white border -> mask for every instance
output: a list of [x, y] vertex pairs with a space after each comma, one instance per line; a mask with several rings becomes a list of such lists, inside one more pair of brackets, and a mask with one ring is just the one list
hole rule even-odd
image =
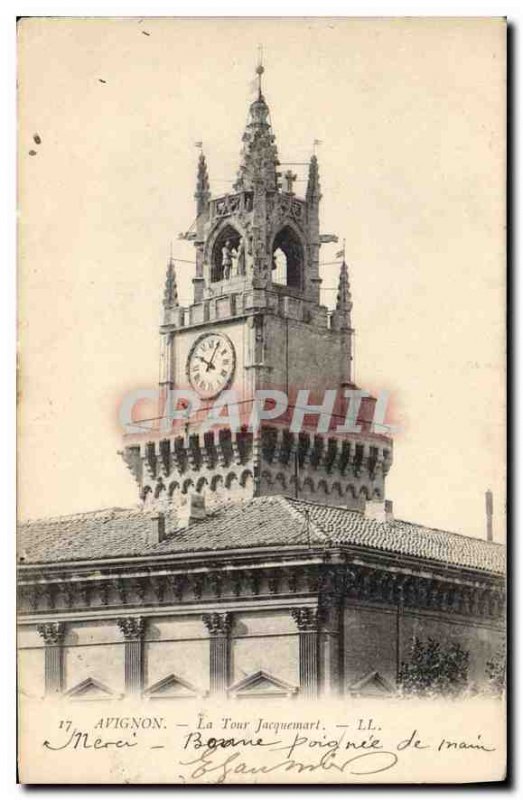
[[[16, 338], [15, 294], [16, 230], [16, 157], [15, 83], [16, 67], [15, 16], [293, 16], [476, 16], [507, 16], [513, 28], [514, 51], [520, 36], [520, 23], [523, 16], [521, 0], [470, 2], [466, 0], [399, 2], [369, 0], [365, 2], [321, 1], [262, 0], [218, 2], [210, 0], [157, 0], [149, 3], [126, 0], [92, 0], [88, 2], [33, 0], [28, 2], [5, 0], [0, 6], [0, 76], [1, 124], [0, 173], [2, 180], [0, 219], [0, 241], [3, 254], [0, 290], [0, 353], [1, 377], [0, 412], [3, 425], [0, 485], [0, 512], [2, 516], [2, 563], [7, 573], [2, 579], [2, 629], [4, 652], [1, 662], [1, 684], [3, 688], [0, 740], [0, 785], [3, 797], [10, 798], [22, 790], [15, 785], [15, 721], [16, 699], [14, 688], [15, 661], [14, 632], [14, 584], [15, 458], [15, 381], [14, 377]], [[513, 294], [512, 299], [514, 323], [512, 344], [517, 370], [522, 350], [521, 326], [516, 323], [521, 307], [521, 284], [517, 279], [517, 233], [520, 229], [520, 211], [516, 198], [521, 170], [514, 157], [512, 240]], [[520, 533], [519, 512], [515, 500], [523, 495], [523, 480], [520, 473], [513, 481], [513, 523], [512, 568], [520, 567], [517, 537]], [[513, 149], [516, 150], [517, 110], [521, 102], [521, 79], [517, 52], [513, 52], [513, 81], [515, 88], [512, 111]], [[523, 762], [523, 747], [518, 736], [521, 706], [518, 701], [514, 720], [513, 769]], [[512, 628], [515, 634], [521, 605], [522, 580], [515, 581], [512, 614], [516, 621]], [[514, 659], [513, 679], [518, 677], [520, 664], [518, 643], [513, 641]], [[521, 430], [514, 420], [514, 452], [520, 451], [522, 443]], [[520, 395], [518, 375], [514, 374], [514, 412]], [[109, 790], [93, 788], [86, 792], [102, 798]], [[439, 789], [448, 797], [462, 795], [460, 790]], [[482, 792], [482, 796], [503, 791], [494, 786]], [[377, 795], [381, 790], [366, 791], [367, 798]], [[269, 787], [264, 791], [273, 795], [280, 790]], [[151, 790], [146, 788], [138, 791], [141, 796], [148, 795]], [[324, 788], [311, 793], [320, 796]], [[54, 794], [60, 791], [51, 789], [46, 794]], [[347, 791], [355, 791], [358, 787], [350, 786]], [[301, 791], [297, 787], [285, 791]]]

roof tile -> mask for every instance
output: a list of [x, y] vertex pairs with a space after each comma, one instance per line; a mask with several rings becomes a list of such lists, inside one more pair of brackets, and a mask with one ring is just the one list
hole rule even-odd
[[166, 515], [167, 538], [156, 544], [149, 542], [153, 512], [134, 509], [112, 509], [24, 523], [20, 525], [18, 538], [20, 562], [31, 564], [103, 559], [173, 553], [177, 554], [247, 548], [317, 544], [352, 545], [371, 548], [394, 554], [426, 559], [451, 565], [502, 574], [504, 569], [505, 548], [501, 545], [404, 521], [380, 522], [367, 518], [359, 512], [277, 496], [254, 498], [241, 504], [225, 506], [210, 513], [205, 520], [193, 524], [187, 529], [177, 529], [176, 516], [171, 512]]

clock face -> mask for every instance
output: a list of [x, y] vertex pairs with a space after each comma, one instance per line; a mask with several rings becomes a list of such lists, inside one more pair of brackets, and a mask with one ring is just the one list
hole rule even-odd
[[223, 334], [209, 333], [201, 336], [194, 342], [188, 357], [187, 372], [190, 383], [202, 398], [213, 398], [228, 386], [233, 376], [235, 367], [235, 353], [233, 345], [229, 338]]

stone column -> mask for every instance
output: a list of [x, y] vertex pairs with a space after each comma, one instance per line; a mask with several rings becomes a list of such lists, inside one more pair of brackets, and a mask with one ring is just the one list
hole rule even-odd
[[229, 612], [219, 613], [202, 614], [202, 620], [210, 634], [210, 693], [225, 693], [230, 681], [230, 646], [229, 635], [232, 625], [232, 614]]
[[291, 614], [299, 630], [299, 663], [300, 685], [300, 694], [305, 697], [313, 698], [317, 697], [319, 688], [319, 638], [318, 634], [319, 616], [317, 609], [304, 607], [291, 609]]
[[135, 694], [140, 693], [143, 687], [143, 638], [145, 627], [145, 620], [141, 617], [118, 618], [117, 623], [125, 639], [125, 689], [127, 694]]
[[322, 628], [320, 648], [323, 653], [323, 673], [324, 681], [322, 689], [333, 695], [342, 694], [343, 686], [343, 635], [342, 630], [343, 616], [339, 599], [335, 598], [324, 607], [322, 615]]
[[38, 632], [42, 637], [45, 643], [45, 696], [61, 693], [63, 689], [63, 641], [65, 630], [65, 626], [63, 622], [41, 623], [37, 627]]

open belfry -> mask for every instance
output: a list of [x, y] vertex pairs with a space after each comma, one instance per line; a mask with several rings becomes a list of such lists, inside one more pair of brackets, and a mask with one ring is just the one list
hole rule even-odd
[[320, 230], [321, 175], [315, 152], [309, 160], [304, 198], [296, 192], [296, 173], [280, 162], [259, 66], [257, 96], [250, 105], [237, 175], [229, 193], [215, 196], [205, 155], [200, 150], [195, 190], [196, 220], [184, 237], [195, 244], [193, 303], [185, 307], [179, 301], [175, 260], [169, 259], [164, 289], [158, 415], [153, 419], [131, 420], [120, 452], [138, 487], [136, 508], [112, 509], [23, 523], [19, 527], [19, 657], [21, 690], [30, 696], [64, 695], [73, 700], [113, 700], [130, 694], [175, 700], [216, 694], [236, 698], [394, 695], [415, 639], [438, 641], [442, 648], [458, 644], [468, 653], [468, 681], [472, 691], [483, 688], [487, 665], [504, 640], [504, 548], [500, 544], [395, 519], [384, 481], [392, 464], [393, 442], [376, 410], [377, 402], [354, 383], [352, 306], [348, 265], [342, 252], [335, 304], [331, 311], [320, 301], [320, 247], [337, 238]]

